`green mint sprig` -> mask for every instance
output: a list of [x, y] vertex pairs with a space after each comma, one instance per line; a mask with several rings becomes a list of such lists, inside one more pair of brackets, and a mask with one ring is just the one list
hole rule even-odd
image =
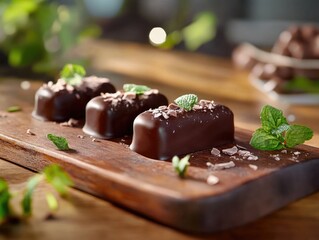
[[185, 175], [189, 165], [190, 165], [189, 161], [190, 155], [187, 155], [181, 159], [180, 160], [178, 156], [174, 156], [172, 160], [172, 165], [175, 171], [178, 173], [179, 177], [183, 178]]
[[144, 85], [128, 84], [124, 84], [123, 86], [123, 90], [126, 92], [132, 92], [138, 95], [141, 95], [150, 90], [152, 89]]
[[68, 84], [73, 86], [77, 85], [81, 83], [83, 78], [86, 74], [85, 68], [80, 65], [72, 64], [66, 64], [60, 73], [60, 77]]
[[[39, 174], [34, 175], [29, 179], [23, 192], [23, 197], [21, 203], [23, 217], [30, 217], [32, 214], [32, 205], [33, 195], [36, 188], [40, 183], [46, 183], [52, 185], [54, 189], [58, 192], [61, 197], [65, 197], [67, 195], [69, 187], [73, 186], [73, 182], [69, 176], [62, 168], [57, 165], [53, 164], [48, 166]], [[16, 193], [11, 193], [8, 185], [6, 181], [0, 178], [0, 225], [5, 222], [12, 219], [19, 220], [20, 216], [15, 213], [11, 208], [10, 204], [14, 197], [19, 195]], [[46, 196], [46, 200], [50, 210], [50, 214], [53, 214], [58, 208], [59, 204], [56, 198], [53, 193], [47, 191]]]
[[252, 137], [250, 141], [250, 145], [257, 149], [264, 150], [278, 150], [286, 148], [292, 148], [298, 145], [303, 143], [307, 140], [310, 140], [313, 136], [313, 131], [309, 128], [305, 126], [297, 125], [289, 125], [286, 118], [283, 116], [283, 112], [280, 110], [268, 105], [263, 107], [260, 115], [261, 119], [261, 123], [262, 127], [258, 129], [254, 132]]
[[[45, 168], [41, 174], [37, 174], [32, 177], [28, 180], [27, 184], [21, 204], [22, 209], [24, 217], [29, 217], [32, 213], [32, 197], [35, 189], [41, 182], [45, 182], [53, 186], [56, 191], [58, 192], [61, 197], [65, 197], [67, 195], [67, 191], [69, 187], [73, 186], [73, 182], [69, 176], [60, 166], [53, 164]], [[58, 207], [58, 201], [52, 193], [48, 192], [46, 196], [47, 203], [51, 212], [57, 211]]]
[[63, 151], [70, 150], [67, 139], [63, 137], [58, 136], [53, 134], [47, 134], [47, 137], [58, 149]]
[[174, 100], [174, 101], [178, 106], [186, 111], [188, 111], [192, 110], [193, 106], [198, 102], [198, 98], [197, 95], [193, 94], [185, 94], [187, 95], [183, 95]]

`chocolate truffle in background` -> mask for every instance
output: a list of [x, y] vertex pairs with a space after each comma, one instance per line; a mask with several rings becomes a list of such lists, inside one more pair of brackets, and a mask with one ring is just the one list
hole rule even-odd
[[239, 68], [240, 69], [250, 70], [256, 65], [257, 61], [252, 57], [250, 52], [242, 45], [239, 45], [238, 47], [234, 49], [232, 56], [233, 64], [234, 62], [235, 66]]
[[293, 26], [282, 32], [275, 43], [273, 49], [272, 47], [272, 52], [282, 55], [292, 57], [299, 59], [314, 59], [319, 55], [315, 53], [314, 49], [318, 48], [317, 44], [315, 40], [319, 33], [318, 28], [312, 25], [304, 25], [302, 26]]

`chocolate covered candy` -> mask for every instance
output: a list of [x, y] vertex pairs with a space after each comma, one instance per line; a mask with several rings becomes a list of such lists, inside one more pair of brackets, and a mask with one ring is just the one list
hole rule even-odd
[[146, 111], [137, 116], [134, 121], [133, 134], [133, 138], [130, 149], [140, 154], [150, 158], [164, 160], [172, 158], [175, 155], [181, 155], [211, 148], [234, 142], [234, 123], [233, 114], [231, 110], [225, 106], [210, 101], [202, 100], [199, 103], [194, 105], [189, 112], [172, 103], [167, 107], [163, 106], [153, 110]]
[[89, 100], [103, 93], [109, 92], [114, 93], [115, 89], [108, 79], [91, 76], [82, 79], [78, 84], [72, 85], [66, 83], [64, 79], [59, 79], [54, 85], [52, 81], [42, 86], [35, 94], [35, 104], [32, 116], [37, 119], [45, 121], [55, 121], [60, 122], [68, 120], [71, 118], [80, 119], [85, 116], [85, 106]]
[[138, 114], [152, 108], [156, 108], [162, 105], [167, 105], [168, 101], [166, 97], [160, 93], [155, 89], [150, 89], [141, 94], [139, 94], [132, 92], [125, 92], [121, 91], [111, 94], [104, 94], [91, 100], [87, 105], [86, 110], [86, 121], [83, 130], [86, 134], [99, 138], [108, 139], [119, 137], [132, 133], [133, 121]]

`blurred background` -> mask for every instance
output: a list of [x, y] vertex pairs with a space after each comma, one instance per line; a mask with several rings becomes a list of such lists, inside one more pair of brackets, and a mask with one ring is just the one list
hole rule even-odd
[[194, 51], [214, 56], [229, 57], [234, 47], [241, 42], [247, 41], [263, 48], [270, 48], [280, 33], [291, 24], [310, 23], [316, 24], [319, 20], [317, 12], [319, 1], [311, 0], [270, 0], [266, 1], [258, 0], [242, 0], [232, 1], [210, 0], [76, 0], [0, 0], [0, 67], [19, 68], [26, 69], [31, 72], [43, 72], [51, 75], [72, 58], [72, 62], [87, 64], [85, 59], [74, 60], [68, 53], [70, 49], [85, 39], [96, 38], [143, 43], [158, 48], [170, 50], [177, 50]]

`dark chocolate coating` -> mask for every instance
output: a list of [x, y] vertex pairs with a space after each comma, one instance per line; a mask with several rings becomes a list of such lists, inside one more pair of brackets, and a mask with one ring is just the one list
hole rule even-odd
[[109, 139], [123, 136], [132, 133], [133, 123], [136, 116], [141, 113], [152, 108], [156, 108], [163, 105], [167, 105], [168, 101], [166, 97], [159, 93], [154, 93], [147, 95], [134, 95], [133, 98], [125, 98], [123, 93], [119, 92], [115, 94], [112, 94], [118, 97], [107, 97], [100, 96], [93, 99], [87, 104], [86, 111], [86, 120], [85, 125], [83, 128], [83, 132], [96, 138]]
[[81, 84], [76, 86], [72, 86], [65, 84], [63, 80], [60, 79], [56, 84], [45, 84], [36, 92], [35, 97], [35, 104], [32, 116], [37, 119], [45, 121], [55, 121], [60, 122], [69, 120], [71, 118], [80, 119], [85, 116], [85, 108], [88, 101], [94, 97], [98, 96], [102, 93], [111, 92], [115, 92], [115, 87], [110, 83], [108, 79], [93, 77], [87, 77], [82, 80]]
[[153, 159], [166, 160], [171, 158], [176, 155], [181, 155], [211, 148], [234, 142], [234, 123], [233, 114], [231, 110], [225, 106], [214, 104], [213, 108], [210, 109], [206, 107], [199, 109], [188, 111], [180, 110], [175, 110], [176, 114], [170, 114], [169, 110], [163, 110], [165, 116], [159, 116], [150, 111], [142, 112], [134, 121], [133, 138], [130, 149], [140, 154]]

